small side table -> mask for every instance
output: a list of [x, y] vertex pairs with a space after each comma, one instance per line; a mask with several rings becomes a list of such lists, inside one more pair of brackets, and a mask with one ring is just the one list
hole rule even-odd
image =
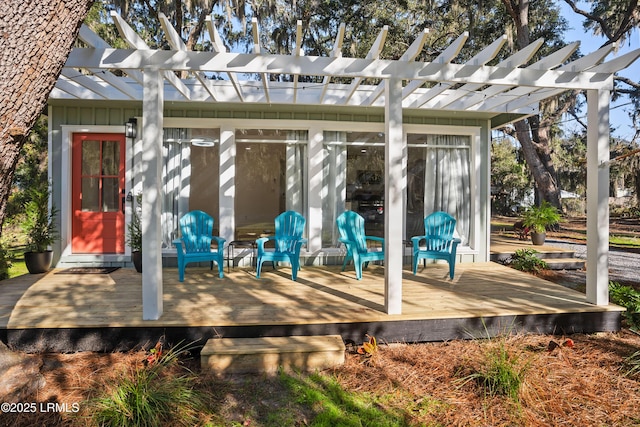
[[227, 271], [230, 272], [230, 263], [232, 263], [235, 268], [234, 251], [235, 248], [241, 248], [250, 249], [250, 265], [253, 266], [253, 260], [255, 251], [257, 247], [255, 240], [234, 240], [229, 243], [227, 247]]

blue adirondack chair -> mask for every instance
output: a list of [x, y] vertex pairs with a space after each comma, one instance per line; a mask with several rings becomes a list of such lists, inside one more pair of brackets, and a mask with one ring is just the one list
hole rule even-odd
[[[223, 279], [224, 247], [225, 239], [212, 235], [214, 221], [212, 217], [203, 211], [195, 210], [187, 213], [179, 219], [179, 223], [181, 234], [181, 238], [173, 240], [173, 244], [176, 246], [177, 252], [179, 276], [179, 281], [183, 283], [186, 264], [194, 262], [201, 262], [210, 261], [211, 270], [215, 261], [218, 266], [219, 277]], [[214, 239], [217, 243], [217, 249], [211, 249], [211, 243]]]
[[342, 271], [344, 271], [347, 263], [353, 260], [357, 279], [361, 281], [362, 275], [362, 269], [367, 267], [370, 261], [377, 261], [384, 260], [384, 248], [378, 251], [370, 250], [367, 246], [367, 241], [376, 241], [384, 244], [384, 239], [379, 237], [365, 235], [364, 222], [364, 218], [354, 211], [345, 211], [336, 220], [340, 236], [339, 241], [345, 245], [347, 252], [343, 264]]
[[[300, 251], [302, 246], [307, 240], [302, 237], [304, 230], [306, 220], [302, 215], [294, 211], [287, 211], [282, 213], [275, 218], [275, 236], [262, 237], [256, 240], [257, 248], [257, 256], [256, 277], [260, 278], [262, 263], [270, 261], [276, 269], [276, 263], [280, 261], [286, 261], [290, 262], [292, 269], [292, 280], [296, 280], [298, 271], [300, 270]], [[275, 248], [272, 252], [265, 249], [265, 244], [272, 239], [275, 244]]]
[[[438, 211], [429, 215], [424, 219], [425, 235], [421, 236], [415, 236], [411, 238], [413, 249], [413, 274], [416, 274], [419, 260], [423, 259], [426, 266], [426, 259], [445, 260], [449, 263], [449, 275], [452, 280], [454, 275], [457, 245], [462, 241], [453, 237], [456, 224], [456, 219], [444, 212]], [[419, 246], [424, 241], [424, 247]]]

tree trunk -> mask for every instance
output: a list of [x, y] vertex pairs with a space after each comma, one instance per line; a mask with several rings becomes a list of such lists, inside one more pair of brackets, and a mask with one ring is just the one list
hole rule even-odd
[[0, 10], [0, 235], [6, 214], [6, 208], [20, 151], [31, 128], [46, 105], [48, 96], [54, 86], [76, 38], [81, 24], [93, 0], [3, 0]]
[[549, 147], [548, 138], [544, 143], [534, 143], [530, 135], [530, 126], [523, 120], [514, 123], [515, 126], [517, 138], [521, 145], [525, 160], [533, 176], [539, 196], [557, 208], [560, 208], [560, 189], [557, 184], [557, 176], [549, 152], [543, 151]]
[[[550, 155], [551, 151], [550, 138], [547, 130], [552, 121], [546, 119], [543, 123], [537, 115], [527, 120], [522, 120], [515, 123], [516, 136], [522, 147], [526, 162], [535, 182], [538, 193], [541, 198], [556, 207], [561, 209], [560, 196], [560, 189], [558, 185], [557, 174]], [[516, 42], [518, 50], [524, 48], [530, 44], [529, 16], [529, 0], [502, 0], [516, 27]]]

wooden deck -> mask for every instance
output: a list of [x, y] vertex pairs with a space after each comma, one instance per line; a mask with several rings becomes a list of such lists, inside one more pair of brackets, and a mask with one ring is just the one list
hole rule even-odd
[[234, 337], [339, 334], [346, 340], [361, 342], [366, 332], [386, 341], [433, 341], [463, 338], [485, 337], [489, 334], [513, 332], [569, 333], [619, 329], [621, 308], [614, 306], [601, 307], [587, 303], [583, 294], [495, 263], [468, 263], [456, 265], [456, 277], [449, 281], [447, 265], [429, 265], [414, 276], [405, 269], [403, 284], [403, 314], [387, 315], [384, 311], [384, 267], [372, 266], [365, 271], [363, 280], [357, 281], [352, 267], [343, 272], [337, 267], [305, 267], [299, 274], [297, 282], [290, 281], [290, 268], [265, 268], [263, 279], [256, 279], [253, 271], [235, 268], [222, 279], [207, 268], [188, 267], [184, 283], [179, 283], [177, 269], [164, 269], [164, 314], [159, 321], [142, 321], [141, 276], [132, 269], [121, 269], [106, 275], [59, 274], [61, 270], [54, 270], [45, 275], [27, 275], [0, 282], [0, 339], [26, 351], [120, 350], [154, 343], [161, 334], [176, 340], [204, 340], [217, 336]]

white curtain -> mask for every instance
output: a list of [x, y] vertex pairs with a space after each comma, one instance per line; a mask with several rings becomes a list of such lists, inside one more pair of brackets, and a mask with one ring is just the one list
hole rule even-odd
[[172, 248], [172, 241], [178, 237], [178, 220], [184, 213], [184, 203], [181, 203], [183, 193], [188, 191], [190, 172], [190, 146], [186, 129], [164, 129], [163, 156], [162, 185], [163, 192], [162, 197], [162, 211], [161, 215], [162, 233], [162, 248]]
[[307, 131], [290, 131], [286, 131], [288, 141], [300, 141], [300, 143], [288, 143], [286, 149], [286, 209], [298, 212], [306, 216], [304, 209], [306, 205], [306, 192], [303, 190], [306, 182], [306, 169], [305, 165], [306, 151], [306, 145], [301, 142], [308, 140]]
[[471, 206], [470, 157], [470, 140], [469, 136], [444, 135], [430, 135], [427, 140], [425, 172], [425, 189], [424, 212], [425, 216], [436, 211], [444, 211], [457, 218], [456, 231], [462, 241], [462, 245], [467, 245], [469, 241]]
[[323, 150], [322, 195], [322, 242], [323, 246], [337, 246], [339, 237], [336, 224], [336, 219], [346, 208], [346, 178], [347, 156], [346, 145], [339, 145], [335, 143], [345, 143], [347, 138], [345, 132], [328, 131], [324, 133], [324, 139], [326, 143]]

